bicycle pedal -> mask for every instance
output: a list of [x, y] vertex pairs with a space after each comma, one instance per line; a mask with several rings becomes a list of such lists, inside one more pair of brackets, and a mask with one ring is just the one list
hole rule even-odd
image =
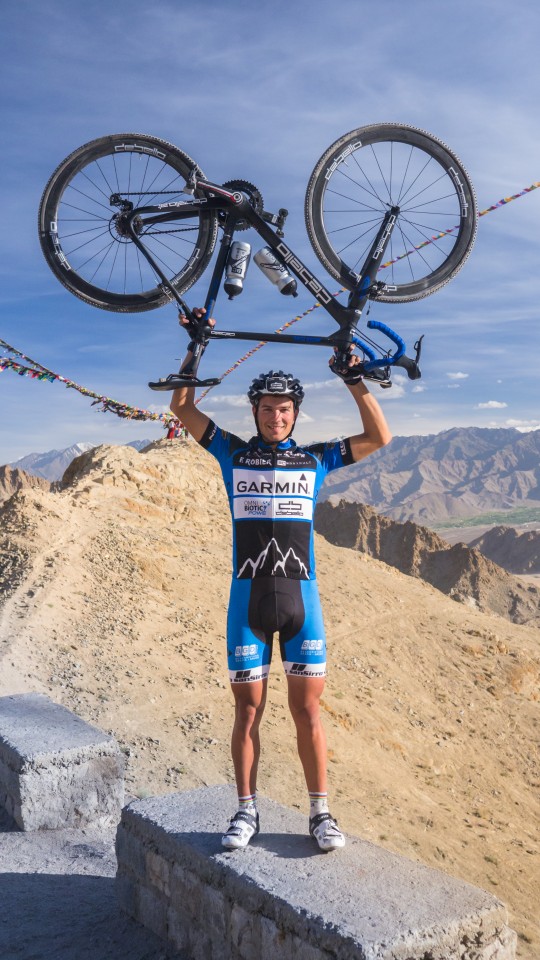
[[222, 381], [218, 378], [209, 378], [204, 380], [180, 374], [172, 374], [167, 377], [154, 382], [148, 382], [149, 388], [155, 391], [169, 391], [179, 389], [183, 387], [208, 387], [217, 385]]

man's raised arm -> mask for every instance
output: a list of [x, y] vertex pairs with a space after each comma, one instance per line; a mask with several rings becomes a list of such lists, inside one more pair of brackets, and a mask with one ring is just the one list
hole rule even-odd
[[[170, 407], [172, 412], [184, 425], [196, 441], [200, 441], [204, 434], [210, 422], [209, 418], [195, 406], [195, 389], [191, 387], [183, 387], [173, 391]], [[182, 371], [193, 355], [188, 351], [180, 369]], [[204, 314], [205, 310], [201, 308], [195, 308], [193, 312], [199, 318]], [[211, 326], [215, 325], [215, 320], [208, 320]], [[181, 321], [187, 323], [187, 318], [183, 317]]]
[[363, 428], [363, 432], [349, 438], [352, 456], [356, 462], [391, 442], [392, 436], [382, 410], [378, 402], [361, 380], [357, 383], [347, 385], [358, 407]]
[[377, 400], [371, 395], [359, 373], [355, 376], [355, 368], [360, 362], [360, 357], [351, 354], [347, 370], [338, 370], [335, 365], [335, 356], [330, 359], [330, 369], [345, 382], [359, 409], [363, 432], [349, 437], [351, 452], [355, 462], [360, 460], [391, 442], [392, 436], [382, 410]]

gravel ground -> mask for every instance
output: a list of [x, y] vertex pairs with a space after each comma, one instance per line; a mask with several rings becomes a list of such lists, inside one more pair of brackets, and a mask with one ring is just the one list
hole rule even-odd
[[0, 957], [4, 960], [128, 960], [167, 960], [175, 955], [168, 952], [163, 942], [149, 931], [120, 913], [115, 893], [116, 860], [114, 850], [114, 830], [106, 831], [68, 829], [55, 831], [23, 832], [15, 828], [4, 812], [0, 811]]

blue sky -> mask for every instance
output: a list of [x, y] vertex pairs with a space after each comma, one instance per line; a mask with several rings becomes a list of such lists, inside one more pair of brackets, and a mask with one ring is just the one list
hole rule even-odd
[[[537, 121], [540, 71], [537, 53], [540, 12], [533, 0], [511, 6], [498, 0], [388, 2], [378, 6], [357, 0], [274, 0], [273, 4], [122, 0], [106, 3], [95, 0], [20, 0], [3, 6], [1, 47], [3, 139], [0, 186], [3, 214], [0, 315], [0, 337], [57, 372], [97, 392], [142, 408], [166, 409], [168, 395], [151, 393], [146, 382], [173, 371], [185, 345], [173, 306], [131, 316], [101, 311], [78, 300], [61, 286], [43, 260], [35, 227], [40, 197], [49, 176], [61, 160], [81, 144], [110, 132], [143, 132], [167, 139], [191, 155], [214, 182], [240, 177], [258, 185], [269, 209], [289, 208], [286, 241], [333, 291], [336, 287], [311, 251], [303, 220], [304, 191], [314, 165], [329, 144], [348, 131], [368, 123], [395, 121], [422, 127], [447, 142], [462, 159], [475, 185], [480, 210], [540, 179], [540, 128]], [[540, 189], [481, 219], [475, 249], [459, 276], [437, 294], [409, 305], [374, 305], [371, 316], [397, 329], [409, 345], [424, 332], [423, 379], [415, 385], [396, 374], [392, 391], [376, 391], [395, 435], [433, 433], [458, 425], [540, 427], [538, 270], [540, 249]], [[160, 425], [131, 423], [97, 412], [87, 399], [57, 383], [35, 382], [7, 371], [0, 375], [0, 462], [79, 441], [120, 443], [163, 434]], [[328, 376], [325, 351], [308, 347], [267, 346], [210, 394], [201, 409], [242, 436], [251, 434], [251, 414], [243, 395], [251, 378], [272, 365], [294, 370], [309, 386], [297, 438], [309, 441], [357, 431], [355, 409], [343, 385]], [[257, 322], [261, 329], [274, 329], [313, 303], [305, 291], [294, 301], [280, 296], [251, 265], [245, 292], [233, 304], [220, 295], [215, 315], [225, 329]], [[204, 376], [220, 375], [248, 346], [238, 342], [212, 344], [203, 361]], [[333, 322], [317, 316], [296, 326], [297, 332], [332, 332]], [[191, 306], [202, 300], [204, 279], [186, 295]], [[243, 234], [258, 249], [259, 237]]]

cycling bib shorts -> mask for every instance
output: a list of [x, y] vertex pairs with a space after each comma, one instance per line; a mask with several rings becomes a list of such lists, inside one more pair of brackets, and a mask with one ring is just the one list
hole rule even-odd
[[256, 436], [247, 442], [219, 428], [211, 420], [200, 442], [220, 463], [233, 521], [233, 573], [227, 623], [228, 666], [231, 683], [250, 682], [268, 677], [274, 633], [278, 634], [282, 659], [287, 674], [309, 677], [324, 676], [326, 671], [326, 649], [324, 628], [316, 580], [313, 541], [313, 514], [318, 493], [327, 472], [354, 463], [348, 440], [299, 446], [290, 438], [273, 448]]

